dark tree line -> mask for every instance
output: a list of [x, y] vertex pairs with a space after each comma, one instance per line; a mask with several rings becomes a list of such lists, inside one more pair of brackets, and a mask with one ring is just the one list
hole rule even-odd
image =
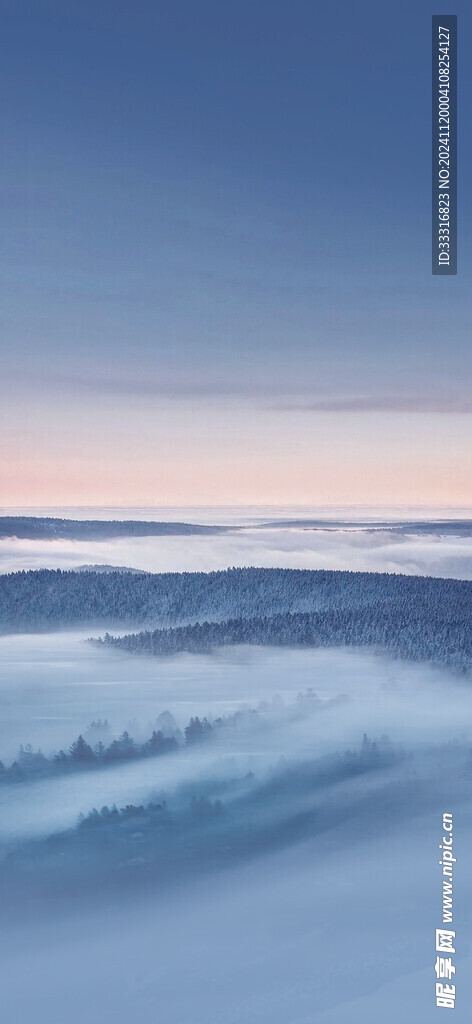
[[[383, 768], [388, 768], [402, 757], [385, 734], [378, 740], [371, 740], [365, 732], [359, 751], [346, 750], [343, 754], [330, 755], [296, 766], [284, 765], [270, 773], [269, 778], [258, 782], [252, 772], [247, 773], [244, 779], [227, 781], [219, 784], [227, 792], [237, 817], [243, 809], [249, 820], [254, 820], [254, 816], [248, 813], [253, 805], [269, 806], [304, 792], [313, 787], [350, 778]], [[145, 805], [129, 804], [122, 808], [104, 806], [99, 812], [95, 807], [86, 815], [80, 814], [77, 825], [80, 830], [114, 823], [124, 819], [139, 819], [142, 826], [155, 823], [174, 828], [180, 822], [184, 827], [192, 823], [211, 822], [222, 814], [224, 805], [219, 795], [211, 790], [211, 783], [208, 792], [186, 794], [187, 789], [193, 787], [184, 786], [173, 810], [168, 806], [167, 800], [152, 801]]]
[[84, 625], [138, 629], [232, 620], [273, 618], [278, 615], [327, 613], [377, 615], [381, 609], [387, 623], [399, 613], [404, 620], [421, 620], [421, 628], [440, 626], [457, 634], [470, 620], [472, 582], [397, 575], [312, 570], [236, 568], [220, 572], [200, 573], [170, 573], [139, 575], [117, 572], [41, 570], [0, 575], [0, 632], [50, 631]]
[[[31, 744], [21, 745], [16, 759], [8, 768], [0, 761], [0, 781], [23, 781], [35, 776], [55, 775], [83, 769], [101, 767], [135, 759], [158, 756], [172, 752], [179, 748], [179, 730], [173, 735], [165, 735], [161, 729], [154, 729], [150, 737], [143, 743], [138, 743], [125, 731], [106, 746], [100, 739], [93, 746], [80, 734], [67, 751], [61, 750], [52, 757], [48, 758], [39, 750], [35, 751]], [[184, 742], [188, 745], [196, 743], [209, 737], [216, 726], [212, 726], [205, 717], [202, 721], [197, 717], [191, 719], [184, 731]]]
[[178, 535], [213, 534], [227, 531], [225, 527], [174, 522], [160, 522], [140, 520], [77, 520], [46, 517], [12, 516], [0, 516], [0, 537], [15, 537], [21, 539], [31, 539], [50, 540], [59, 538], [95, 541], [112, 538], [141, 537], [167, 535]]
[[392, 656], [415, 661], [426, 661], [468, 674], [472, 668], [472, 640], [470, 606], [468, 600], [458, 604], [446, 601], [441, 587], [439, 592], [443, 600], [432, 600], [427, 589], [421, 594], [416, 587], [410, 593], [403, 580], [396, 594], [394, 587], [391, 599], [359, 607], [344, 607], [321, 612], [289, 613], [253, 618], [240, 618], [219, 622], [205, 622], [180, 627], [147, 631], [115, 638], [107, 633], [102, 640], [93, 642], [118, 648], [131, 654], [168, 655], [184, 652], [208, 652], [219, 646], [240, 644], [313, 647], [367, 647], [377, 649]]
[[[48, 759], [40, 750], [34, 750], [31, 744], [21, 745], [15, 760], [8, 768], [0, 761], [0, 781], [24, 781], [33, 777], [62, 774], [79, 770], [103, 767], [131, 760], [164, 755], [183, 747], [190, 747], [210, 739], [218, 730], [243, 724], [258, 717], [258, 712], [254, 709], [235, 712], [226, 716], [219, 716], [211, 723], [207, 717], [192, 716], [182, 734], [170, 712], [166, 711], [159, 716], [158, 722], [162, 724], [162, 728], [153, 729], [151, 736], [143, 743], [136, 742], [127, 730], [106, 745], [101, 738], [93, 742], [97, 735], [104, 736], [108, 729], [108, 722], [92, 722], [84, 735], [80, 734], [66, 751], [62, 750]], [[305, 696], [300, 693], [299, 700]]]

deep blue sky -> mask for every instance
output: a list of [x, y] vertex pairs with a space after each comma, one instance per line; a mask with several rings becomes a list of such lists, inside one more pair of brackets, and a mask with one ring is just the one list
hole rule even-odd
[[471, 15], [468, 3], [441, 8], [459, 15], [460, 58], [459, 271], [457, 278], [433, 278], [430, 251], [430, 94], [431, 4], [334, 3], [324, 7], [304, 0], [200, 0], [1, 2], [1, 10], [3, 228], [1, 246], [4, 503], [135, 501], [465, 501], [470, 499], [472, 381], [471, 314], [470, 171]]

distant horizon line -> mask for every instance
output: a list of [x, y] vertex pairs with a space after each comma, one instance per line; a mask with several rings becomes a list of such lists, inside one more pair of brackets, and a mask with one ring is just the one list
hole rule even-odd
[[260, 502], [239, 503], [235, 502], [215, 503], [188, 502], [188, 503], [143, 504], [101, 503], [61, 503], [49, 505], [41, 503], [30, 505], [13, 504], [0, 506], [1, 510], [10, 511], [18, 508], [27, 509], [48, 508], [52, 509], [81, 508], [121, 508], [125, 509], [182, 508], [321, 508], [325, 509], [338, 508], [456, 508], [472, 508], [472, 504], [456, 503], [444, 503], [438, 504], [430, 502], [418, 503], [406, 503], [388, 502], [379, 504], [368, 502], [364, 503], [352, 502], [312, 503], [291, 502], [286, 504], [275, 502], [268, 503]]

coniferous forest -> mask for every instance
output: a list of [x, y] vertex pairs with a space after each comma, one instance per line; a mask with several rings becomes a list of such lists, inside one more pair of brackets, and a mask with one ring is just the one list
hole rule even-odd
[[[106, 634], [96, 641], [133, 654], [169, 655], [184, 651], [207, 651], [216, 646], [242, 644], [325, 647], [359, 646], [376, 648], [396, 657], [432, 662], [466, 674], [472, 667], [472, 636], [471, 631], [472, 581], [391, 574], [254, 568], [235, 568], [220, 572], [144, 574], [111, 572], [44, 570], [14, 573], [0, 577], [0, 631], [5, 632], [43, 632], [82, 627], [107, 628]], [[107, 630], [128, 628], [131, 634], [115, 638]]]

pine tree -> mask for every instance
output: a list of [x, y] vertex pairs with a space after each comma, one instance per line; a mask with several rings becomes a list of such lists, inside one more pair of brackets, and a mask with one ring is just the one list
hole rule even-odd
[[91, 747], [87, 744], [82, 735], [80, 735], [72, 744], [69, 749], [70, 755], [73, 760], [79, 762], [90, 762], [94, 760], [95, 756]]

